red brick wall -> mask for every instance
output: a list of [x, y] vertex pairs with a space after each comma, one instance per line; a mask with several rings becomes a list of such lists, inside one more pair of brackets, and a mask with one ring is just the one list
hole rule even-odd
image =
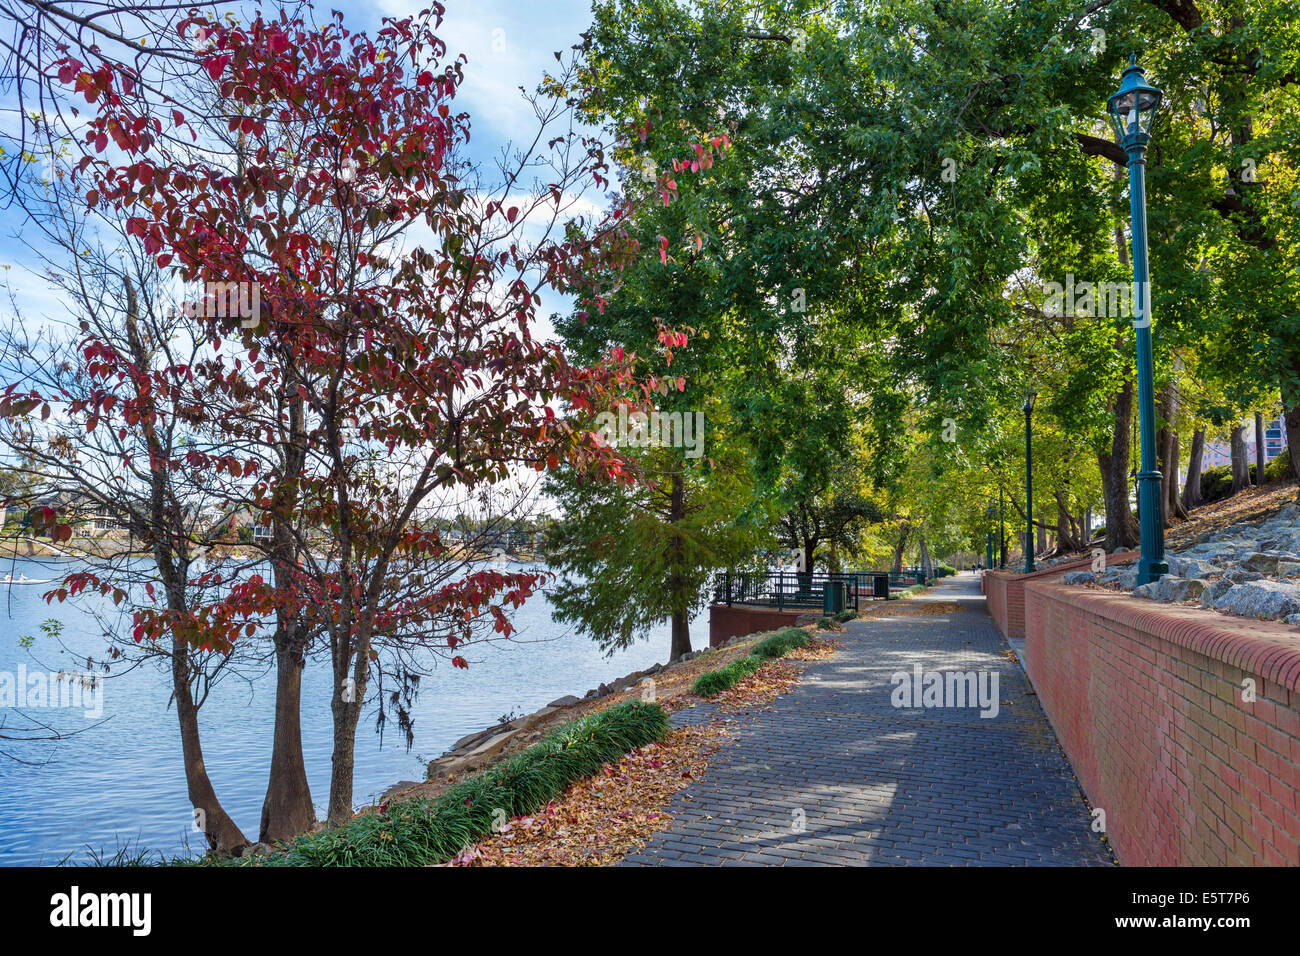
[[[1025, 625], [1024, 582], [1055, 578], [1071, 571], [1089, 569], [1092, 563], [1092, 558], [1084, 558], [1077, 561], [1065, 563], [1048, 568], [1041, 568], [1027, 575], [1022, 572], [1006, 571], [994, 571], [986, 573], [983, 584], [987, 607], [1003, 636], [1023, 639], [1026, 635]], [[1123, 551], [1106, 555], [1107, 567], [1126, 564], [1138, 558], [1139, 552]]]
[[795, 620], [801, 614], [809, 613], [811, 609], [805, 608], [782, 610], [743, 606], [711, 605], [710, 610], [710, 646], [714, 646], [731, 637], [742, 636], [787, 627], [795, 626]]
[[[1105, 809], [1109, 842], [1125, 865], [1171, 865], [1300, 864], [1300, 630], [1279, 624], [1236, 618], [1197, 608], [1156, 604], [1124, 594], [1042, 581], [1028, 584], [1026, 664], [1037, 694], [1093, 806]], [[1242, 701], [1242, 681], [1254, 679], [1256, 701]]]

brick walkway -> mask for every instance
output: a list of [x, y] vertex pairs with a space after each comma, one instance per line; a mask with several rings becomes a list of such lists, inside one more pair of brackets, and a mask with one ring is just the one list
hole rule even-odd
[[[623, 861], [625, 865], [971, 865], [1110, 865], [1112, 855], [1091, 828], [1090, 813], [1067, 761], [1019, 665], [1000, 655], [1007, 647], [987, 613], [973, 573], [947, 580], [916, 600], [958, 601], [964, 609], [942, 615], [854, 621], [839, 638], [843, 648], [829, 660], [807, 664], [803, 680], [790, 694], [733, 722], [739, 736], [715, 755], [703, 779], [678, 793], [670, 807], [674, 825]], [[999, 682], [1000, 713], [986, 720], [975, 708], [894, 708], [890, 676], [920, 663], [924, 671], [996, 672]], [[674, 720], [696, 722], [714, 719], [711, 704], [677, 713]]]

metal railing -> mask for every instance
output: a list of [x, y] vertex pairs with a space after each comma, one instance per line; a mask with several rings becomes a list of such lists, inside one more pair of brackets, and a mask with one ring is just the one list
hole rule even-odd
[[885, 572], [847, 572], [841, 573], [780, 571], [776, 572], [721, 572], [715, 576], [713, 604], [744, 604], [774, 607], [778, 609], [793, 608], [824, 609], [826, 584], [841, 584], [845, 589], [845, 606], [858, 611], [861, 599], [888, 598], [890, 579]]

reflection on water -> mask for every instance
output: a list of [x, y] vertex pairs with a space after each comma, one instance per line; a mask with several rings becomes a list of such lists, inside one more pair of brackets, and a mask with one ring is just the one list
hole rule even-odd
[[[110, 849], [129, 841], [174, 855], [202, 846], [202, 837], [192, 831], [174, 710], [168, 708], [169, 682], [157, 668], [146, 665], [104, 681], [101, 725], [82, 710], [26, 710], [65, 731], [90, 728], [60, 742], [21, 743], [0, 739], [0, 865], [54, 864], [69, 854], [83, 860], [85, 846]], [[456, 740], [512, 712], [527, 713], [564, 694], [581, 695], [593, 687], [666, 658], [670, 643], [668, 625], [654, 629], [650, 638], [606, 660], [593, 642], [552, 621], [549, 603], [537, 597], [513, 617], [521, 632], [514, 643], [471, 647], [469, 671], [442, 664], [423, 683], [415, 711], [414, 744], [409, 753], [392, 725], [381, 750], [372, 715], [363, 716], [357, 742], [354, 798], [361, 805], [400, 779], [423, 780], [425, 764]], [[250, 680], [230, 680], [220, 685], [200, 713], [205, 761], [221, 801], [251, 840], [256, 838], [266, 783], [274, 705], [274, 672]], [[0, 588], [0, 672], [75, 671], [85, 665], [73, 655], [102, 656], [105, 646], [101, 630], [87, 614], [69, 605], [45, 605], [42, 587]], [[303, 747], [312, 791], [322, 817], [328, 794], [331, 731], [328, 663], [317, 660], [303, 674]], [[39, 632], [40, 623], [52, 617], [63, 622], [64, 652]], [[17, 560], [11, 570], [33, 578], [52, 578], [49, 565]], [[702, 615], [692, 623], [692, 641], [696, 647], [707, 641], [707, 619]], [[0, 707], [0, 726], [13, 724], [15, 712]], [[30, 652], [18, 646], [24, 634], [37, 638]]]

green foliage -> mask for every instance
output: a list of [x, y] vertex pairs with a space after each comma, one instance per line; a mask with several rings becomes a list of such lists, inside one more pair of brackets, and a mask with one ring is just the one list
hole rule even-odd
[[764, 639], [753, 648], [752, 654], [763, 659], [779, 658], [787, 654], [794, 649], [805, 646], [810, 643], [811, 639], [808, 633], [801, 628], [790, 628]]
[[858, 616], [857, 612], [847, 609], [840, 612], [834, 617], [837, 621], [842, 623], [854, 619]]
[[1292, 476], [1291, 468], [1290, 447], [1284, 448], [1282, 452], [1265, 466], [1265, 481], [1270, 482], [1288, 481]]
[[764, 658], [752, 654], [740, 658], [723, 667], [701, 674], [692, 685], [691, 692], [702, 697], [712, 697], [730, 688], [743, 679], [756, 671], [762, 665]]
[[[721, 668], [706, 672], [698, 677], [692, 686], [691, 693], [704, 697], [712, 697], [730, 688], [754, 672], [767, 660], [784, 656], [794, 649], [805, 646], [811, 641], [809, 634], [801, 628], [790, 628], [766, 638], [755, 646], [749, 655], [740, 658]], [[827, 621], [835, 622], [829, 618], [822, 618]]]
[[445, 862], [488, 833], [496, 822], [534, 812], [575, 781], [589, 777], [630, 750], [662, 738], [668, 727], [668, 716], [658, 705], [630, 701], [567, 724], [516, 756], [468, 778], [433, 800], [394, 801], [385, 808], [360, 815], [347, 824], [297, 838], [280, 853], [252, 860], [273, 865], [310, 866], [420, 866]]

